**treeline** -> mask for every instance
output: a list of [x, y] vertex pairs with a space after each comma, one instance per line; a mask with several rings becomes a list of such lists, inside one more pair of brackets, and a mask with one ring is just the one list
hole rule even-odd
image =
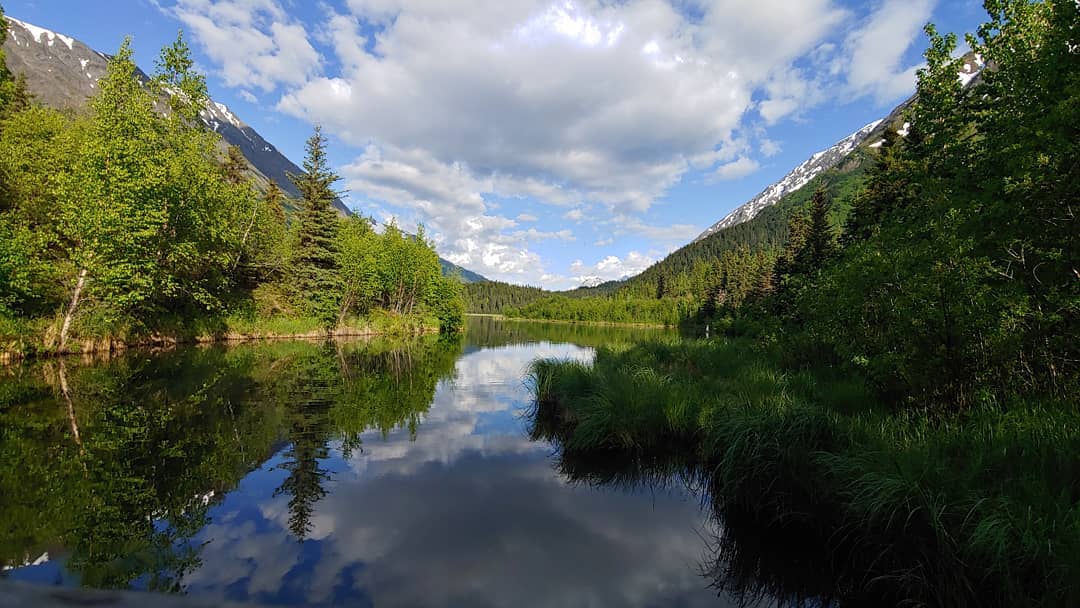
[[[338, 177], [327, 164], [324, 135], [317, 129], [308, 142], [303, 174], [289, 176], [302, 194], [301, 201], [288, 201], [274, 183], [261, 194], [247, 176], [248, 164], [236, 148], [223, 155], [220, 136], [202, 127], [199, 115], [209, 101], [204, 77], [195, 72], [187, 44], [181, 37], [162, 51], [150, 80], [141, 83], [128, 40], [118, 50], [85, 113], [64, 113], [35, 105], [22, 80], [0, 66], [0, 341], [0, 351], [70, 350], [73, 343], [99, 337], [126, 342], [154, 335], [184, 335], [197, 326], [212, 333], [228, 333], [237, 322], [252, 329], [268, 318], [305, 319], [294, 326], [317, 332], [367, 324], [365, 315], [387, 310], [388, 325], [432, 325], [453, 331], [461, 326], [465, 307], [458, 280], [442, 278], [438, 258], [423, 235], [407, 236], [391, 225], [379, 235], [366, 218], [342, 218], [331, 206]], [[287, 218], [284, 208], [287, 202], [300, 210]]]
[[517, 285], [496, 281], [484, 281], [466, 283], [464, 287], [467, 311], [476, 314], [503, 314], [509, 309], [522, 307], [547, 297], [554, 296], [577, 299], [598, 297], [615, 293], [623, 283], [619, 281], [611, 281], [590, 287], [580, 287], [566, 291], [556, 292], [548, 291], [538, 287]]
[[539, 287], [515, 285], [496, 281], [484, 281], [465, 284], [464, 289], [468, 312], [480, 314], [501, 314], [508, 308], [518, 308], [551, 294]]
[[688, 299], [666, 298], [662, 299], [606, 297], [574, 298], [559, 294], [539, 299], [519, 308], [506, 308], [502, 313], [509, 317], [550, 320], [563, 320], [581, 322], [637, 323], [676, 326], [696, 310], [695, 301]]

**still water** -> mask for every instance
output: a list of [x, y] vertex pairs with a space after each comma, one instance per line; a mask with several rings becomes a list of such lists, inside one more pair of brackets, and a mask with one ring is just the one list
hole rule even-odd
[[105, 361], [52, 361], [0, 370], [0, 564], [5, 578], [47, 585], [148, 589], [270, 605], [429, 606], [720, 606], [731, 603], [704, 574], [710, 545], [720, 535], [697, 494], [678, 481], [606, 484], [573, 480], [558, 466], [552, 445], [529, 439], [527, 367], [540, 356], [589, 360], [596, 345], [654, 337], [657, 331], [472, 320], [464, 339], [434, 338], [323, 343], [296, 341], [132, 354]]

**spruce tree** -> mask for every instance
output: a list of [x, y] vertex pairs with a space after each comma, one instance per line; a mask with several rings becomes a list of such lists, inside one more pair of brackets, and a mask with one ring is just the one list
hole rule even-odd
[[247, 162], [239, 148], [234, 145], [229, 145], [226, 158], [222, 166], [225, 181], [231, 184], [238, 185], [246, 181]]
[[879, 232], [881, 224], [886, 214], [906, 206], [910, 199], [911, 184], [906, 176], [906, 162], [903, 157], [903, 140], [894, 128], [888, 128], [885, 133], [866, 185], [855, 199], [851, 212], [846, 220], [840, 243], [845, 246], [872, 238]]
[[801, 253], [797, 258], [797, 264], [801, 273], [805, 274], [813, 272], [821, 268], [827, 260], [831, 258], [835, 252], [836, 246], [834, 233], [828, 219], [828, 206], [826, 200], [826, 194], [824, 188], [819, 188], [814, 194], [811, 201], [809, 227], [806, 239], [806, 244]]
[[321, 321], [328, 330], [336, 324], [342, 282], [338, 266], [337, 241], [340, 220], [332, 204], [337, 195], [332, 186], [341, 179], [329, 166], [326, 154], [326, 139], [322, 134], [320, 126], [316, 126], [313, 135], [307, 140], [303, 174], [289, 174], [289, 179], [300, 190], [302, 207], [297, 220], [296, 248], [292, 261], [292, 286], [301, 308]]

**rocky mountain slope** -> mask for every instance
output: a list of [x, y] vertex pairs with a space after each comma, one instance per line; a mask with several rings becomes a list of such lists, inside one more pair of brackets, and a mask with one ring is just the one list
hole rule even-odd
[[[96, 92], [97, 82], [106, 73], [109, 56], [93, 49], [78, 40], [8, 16], [8, 38], [4, 45], [8, 67], [12, 72], [25, 74], [29, 89], [40, 103], [52, 107], [77, 110], [82, 109]], [[254, 180], [262, 187], [272, 179], [291, 197], [298, 197], [299, 193], [287, 177], [287, 173], [300, 173], [301, 169], [282, 154], [254, 129], [242, 121], [222, 103], [211, 101], [201, 115], [206, 126], [219, 133], [226, 144], [238, 146], [251, 165]], [[337, 199], [334, 206], [344, 214], [349, 210]]]
[[[839, 165], [861, 146], [875, 148], [880, 146], [886, 129], [892, 128], [902, 135], [906, 135], [907, 125], [901, 123], [903, 115], [916, 98], [912, 96], [899, 105], [886, 117], [867, 125], [828, 148], [817, 153], [749, 201], [738, 207], [698, 236], [693, 242], [698, 242], [724, 229], [752, 220], [764, 209], [776, 204], [787, 196], [796, 192], [825, 172]], [[985, 65], [979, 56], [970, 53], [964, 57], [965, 62], [957, 78], [965, 88], [979, 80]]]
[[860, 145], [869, 140], [877, 133], [884, 120], [878, 120], [867, 125], [828, 148], [814, 154], [806, 161], [795, 168], [779, 181], [771, 185], [749, 201], [740, 206], [698, 236], [694, 241], [699, 241], [726, 228], [752, 220], [764, 209], [775, 204], [784, 197], [800, 189], [823, 172], [836, 166]]
[[[38, 103], [59, 109], [82, 110], [97, 91], [97, 83], [107, 72], [109, 55], [93, 49], [76, 39], [6, 15], [8, 23], [8, 36], [3, 46], [8, 67], [13, 74], [24, 74], [30, 91]], [[301, 195], [286, 175], [302, 173], [302, 169], [286, 157], [249, 125], [242, 120], [223, 103], [212, 100], [200, 115], [206, 126], [222, 136], [223, 145], [236, 145], [250, 164], [250, 176], [261, 191], [273, 180], [293, 199]], [[465, 281], [482, 281], [484, 277], [439, 258], [446, 273], [458, 272]], [[334, 200], [334, 206], [344, 215], [350, 211], [341, 200]]]

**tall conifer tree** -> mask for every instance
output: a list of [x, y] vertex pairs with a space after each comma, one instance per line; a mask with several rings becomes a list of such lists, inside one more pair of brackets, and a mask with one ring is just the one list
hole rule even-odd
[[326, 139], [317, 125], [313, 134], [306, 142], [306, 157], [303, 163], [304, 174], [290, 174], [289, 178], [302, 194], [302, 205], [297, 224], [296, 250], [293, 257], [293, 285], [302, 308], [322, 321], [329, 330], [336, 324], [342, 282], [338, 270], [337, 241], [340, 220], [332, 204], [337, 195], [333, 185], [341, 179], [329, 166], [326, 154]]

